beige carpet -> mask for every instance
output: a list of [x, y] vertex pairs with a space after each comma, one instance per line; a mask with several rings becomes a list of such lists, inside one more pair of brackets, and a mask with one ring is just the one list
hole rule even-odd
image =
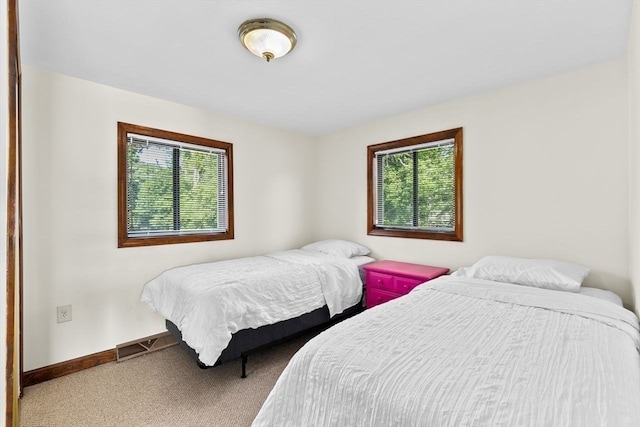
[[22, 426], [240, 426], [249, 426], [290, 358], [312, 335], [307, 335], [250, 356], [245, 380], [240, 378], [240, 361], [235, 361], [206, 370], [199, 369], [193, 360], [180, 348], [176, 346], [118, 363], [114, 362], [25, 388], [20, 414]]

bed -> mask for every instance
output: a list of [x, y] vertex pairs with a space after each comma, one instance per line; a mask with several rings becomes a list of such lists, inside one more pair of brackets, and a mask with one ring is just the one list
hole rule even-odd
[[556, 261], [494, 257], [418, 286], [409, 294], [366, 311], [327, 330], [308, 342], [290, 361], [254, 421], [253, 426], [485, 426], [640, 426], [640, 368], [638, 320], [633, 313], [623, 308], [619, 298], [611, 292], [581, 287], [586, 268]]
[[316, 242], [299, 249], [269, 253], [265, 255], [174, 268], [164, 272], [144, 286], [140, 299], [166, 319], [167, 328], [196, 361], [200, 367], [210, 367], [238, 357], [242, 357], [242, 377], [246, 376], [245, 368], [248, 352], [333, 320], [347, 317], [362, 311], [362, 281], [360, 267], [373, 260], [367, 248], [354, 242], [333, 239]]

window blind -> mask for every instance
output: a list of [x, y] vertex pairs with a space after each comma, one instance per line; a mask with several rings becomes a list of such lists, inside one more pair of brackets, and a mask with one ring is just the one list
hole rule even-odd
[[374, 158], [376, 189], [376, 225], [385, 228], [405, 229], [435, 231], [453, 231], [455, 226], [455, 184], [454, 139], [413, 146], [409, 149], [398, 149], [377, 152]]
[[129, 237], [215, 233], [225, 232], [227, 228], [227, 189], [226, 176], [227, 160], [224, 150], [202, 146], [132, 134], [127, 134], [127, 230]]

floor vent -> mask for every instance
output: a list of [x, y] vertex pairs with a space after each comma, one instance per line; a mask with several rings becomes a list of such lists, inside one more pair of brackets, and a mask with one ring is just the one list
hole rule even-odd
[[119, 362], [168, 347], [177, 344], [177, 342], [169, 332], [165, 332], [137, 340], [124, 343], [116, 346], [116, 361]]

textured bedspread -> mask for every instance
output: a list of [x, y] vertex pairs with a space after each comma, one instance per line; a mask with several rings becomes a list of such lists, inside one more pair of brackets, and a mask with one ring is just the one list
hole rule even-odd
[[304, 346], [289, 363], [254, 422], [255, 426], [640, 426], [640, 367], [638, 321], [634, 314], [609, 302], [578, 294], [538, 289], [473, 279], [442, 277], [418, 287], [409, 295], [371, 309], [324, 332]]
[[362, 296], [362, 285], [356, 265], [347, 259], [301, 250], [294, 250], [273, 253], [266, 255], [176, 268], [166, 271], [145, 285], [140, 299], [174, 324], [181, 330], [184, 341], [198, 353], [200, 361], [207, 365], [213, 365], [230, 341], [232, 334], [242, 329], [258, 327], [296, 317], [327, 305], [332, 316], [357, 303]]

